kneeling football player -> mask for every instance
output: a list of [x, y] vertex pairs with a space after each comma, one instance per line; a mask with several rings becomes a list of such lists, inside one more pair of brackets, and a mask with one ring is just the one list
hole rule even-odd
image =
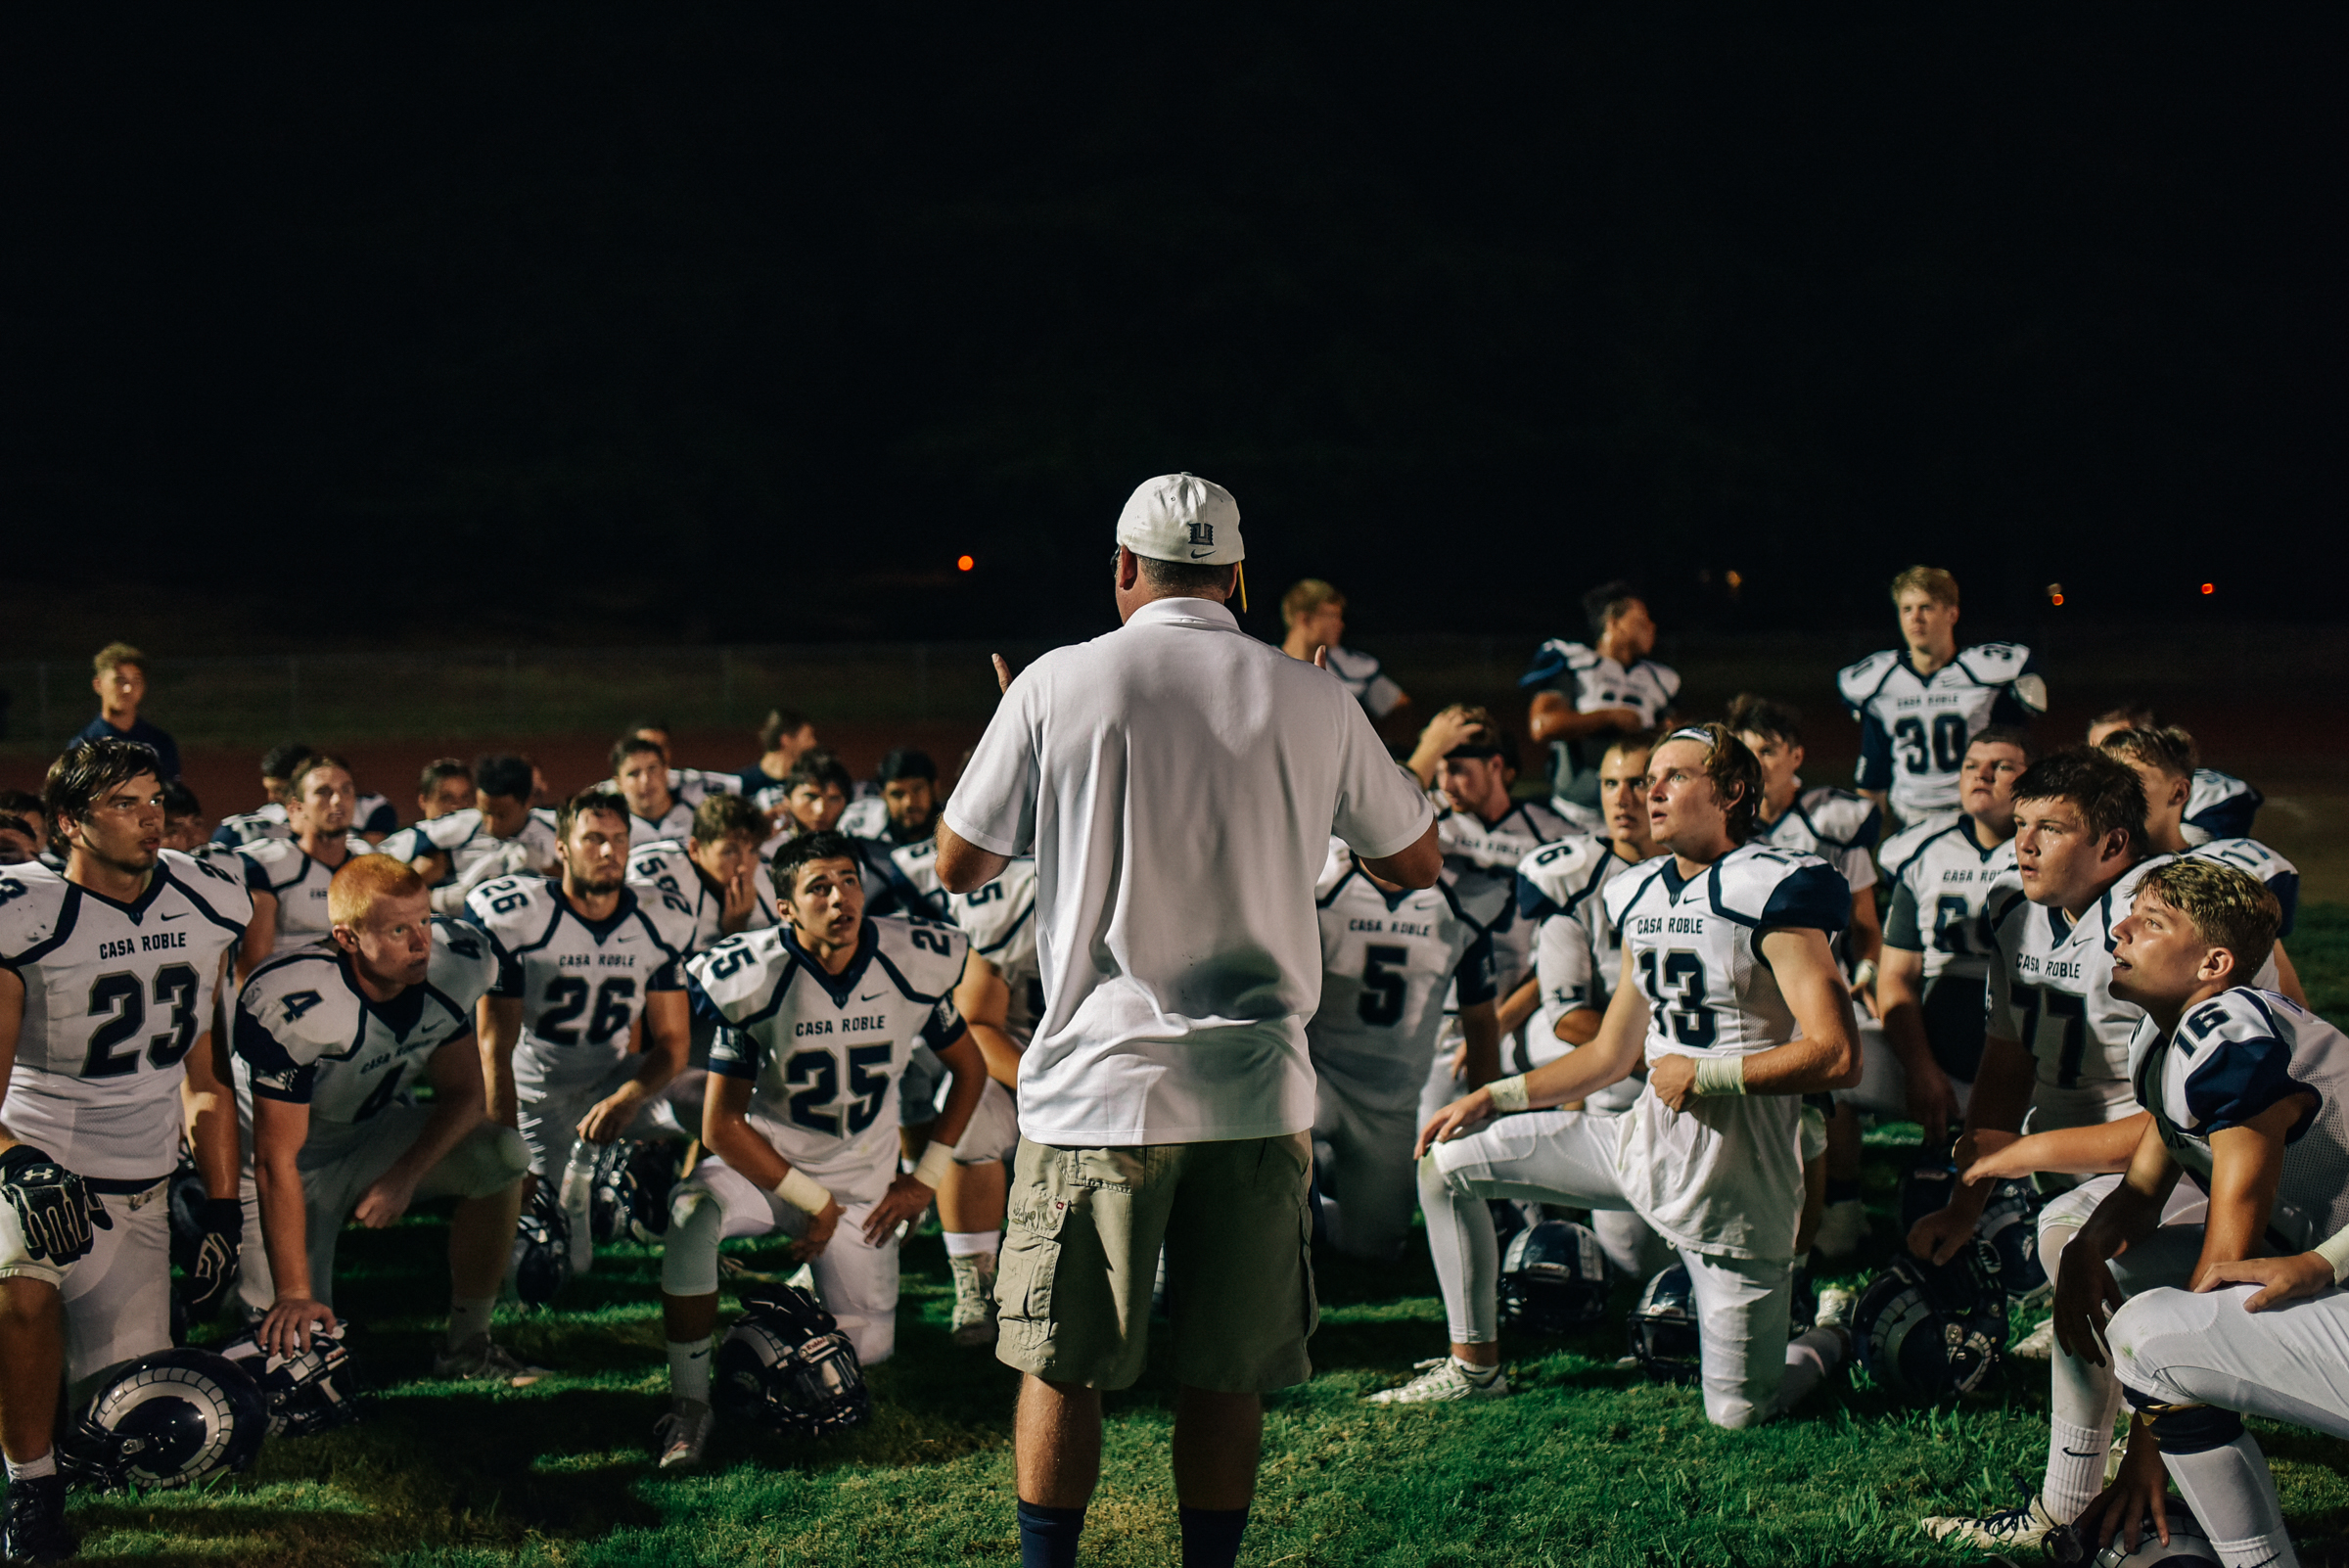
[[[312, 1330], [335, 1331], [333, 1268], [338, 1234], [349, 1219], [373, 1229], [392, 1225], [420, 1198], [456, 1197], [450, 1232], [451, 1318], [436, 1376], [525, 1384], [543, 1373], [517, 1360], [489, 1338], [490, 1315], [515, 1232], [530, 1154], [518, 1131], [487, 1120], [484, 1072], [473, 1023], [474, 1008], [497, 975], [487, 939], [473, 925], [433, 915], [424, 878], [394, 856], [353, 856], [329, 884], [330, 939], [277, 956], [257, 969], [240, 995], [234, 1026], [234, 1048], [252, 1095], [253, 1158], [260, 1247], [245, 1246], [242, 1294], [249, 1311], [261, 1314], [260, 1342], [277, 1355], [306, 1349]], [[431, 1083], [432, 1104], [416, 1104], [411, 1092], [418, 1082]]]
[[[656, 1435], [664, 1468], [698, 1462], [712, 1429], [710, 1337], [716, 1321], [719, 1241], [780, 1230], [794, 1237], [793, 1256], [810, 1262], [817, 1295], [868, 1366], [894, 1351], [898, 1227], [928, 1208], [981, 1097], [988, 1070], [950, 995], [963, 969], [969, 941], [953, 927], [902, 918], [867, 919], [856, 844], [828, 830], [794, 839], [778, 852], [771, 871], [785, 925], [732, 938], [687, 965], [698, 999], [718, 1017], [702, 1133], [711, 1154], [672, 1196], [661, 1285], [671, 1375], [671, 1407]], [[931, 1047], [953, 1080], [931, 1141], [914, 1173], [898, 1173], [898, 1080], [916, 1043]]]

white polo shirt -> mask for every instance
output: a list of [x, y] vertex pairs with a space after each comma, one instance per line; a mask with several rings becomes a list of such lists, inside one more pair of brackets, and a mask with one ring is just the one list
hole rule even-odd
[[1196, 1142], [1280, 1135], [1312, 1127], [1316, 1102], [1304, 1027], [1317, 1007], [1322, 968], [1313, 889], [1334, 834], [1363, 857], [1391, 856], [1417, 842], [1433, 815], [1417, 782], [1391, 761], [1357, 701], [1332, 675], [1243, 633], [1222, 604], [1189, 597], [1146, 603], [1118, 632], [1044, 655], [1014, 680], [949, 800], [944, 818], [967, 842], [1000, 855], [1036, 854], [1038, 951], [1045, 1007], [1020, 1068], [1020, 1130], [1033, 1141], [1064, 1147]]

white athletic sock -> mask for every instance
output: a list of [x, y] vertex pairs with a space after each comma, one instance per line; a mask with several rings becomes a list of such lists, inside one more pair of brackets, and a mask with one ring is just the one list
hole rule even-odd
[[672, 1399], [710, 1403], [712, 1380], [712, 1341], [707, 1337], [691, 1342], [668, 1341], [667, 1348], [670, 1370], [670, 1387]]
[[2106, 1462], [2111, 1445], [2110, 1424], [2099, 1429], [2077, 1426], [2057, 1415], [2051, 1418], [2048, 1463], [2042, 1493], [2043, 1505], [2058, 1523], [2071, 1523], [2103, 1489]]
[[11, 1484], [49, 1476], [57, 1475], [57, 1464], [54, 1448], [36, 1458], [21, 1463], [13, 1459], [5, 1459], [6, 1477]]
[[489, 1333], [495, 1301], [494, 1297], [475, 1298], [451, 1298], [446, 1343], [451, 1350]]
[[1001, 1232], [1000, 1228], [975, 1232], [944, 1232], [945, 1253], [949, 1258], [996, 1253], [1000, 1250]]
[[2298, 1559], [2289, 1542], [2270, 1469], [2254, 1438], [2246, 1431], [2230, 1444], [2191, 1454], [2163, 1453], [2166, 1468], [2228, 1568], [2297, 1568]]
[[1790, 1410], [1811, 1392], [1844, 1360], [1848, 1349], [1846, 1335], [1835, 1327], [1811, 1329], [1789, 1341], [1785, 1354], [1785, 1369], [1776, 1402], [1777, 1410], [1782, 1413]]

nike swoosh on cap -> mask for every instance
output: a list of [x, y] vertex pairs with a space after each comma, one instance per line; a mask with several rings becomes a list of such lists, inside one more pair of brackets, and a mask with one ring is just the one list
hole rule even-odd
[[1194, 561], [1200, 560], [1206, 556], [1217, 552], [1213, 549], [1205, 551], [1194, 551], [1190, 552], [1190, 559]]

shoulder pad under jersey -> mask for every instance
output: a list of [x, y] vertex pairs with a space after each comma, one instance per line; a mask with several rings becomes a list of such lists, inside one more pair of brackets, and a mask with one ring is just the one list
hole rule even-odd
[[1856, 712], [1880, 691], [1897, 668], [1900, 658], [1900, 650], [1883, 650], [1843, 669], [1836, 675], [1837, 690], [1847, 704]]
[[225, 857], [193, 855], [174, 850], [163, 850], [159, 853], [159, 864], [188, 896], [205, 905], [218, 922], [240, 929], [251, 923], [254, 906], [245, 884], [235, 872], [242, 868], [229, 864]]
[[853, 837], [869, 839], [878, 838], [887, 832], [889, 824], [886, 801], [878, 795], [861, 798], [851, 802], [836, 824], [836, 830]]
[[1626, 874], [1614, 878], [1605, 885], [1602, 896], [1607, 923], [1611, 927], [1620, 928], [1625, 915], [1638, 895], [1675, 862], [1671, 855], [1660, 855], [1650, 861], [1630, 869]]
[[426, 982], [468, 1012], [489, 989], [497, 977], [497, 961], [485, 934], [470, 921], [437, 915], [433, 917], [432, 945]]
[[1821, 841], [1841, 848], [1871, 848], [1881, 829], [1881, 813], [1873, 804], [1851, 792], [1831, 786], [1819, 786], [1804, 791], [1797, 804]]
[[626, 887], [634, 895], [639, 910], [649, 921], [657, 938], [680, 959], [694, 950], [698, 920], [692, 904], [682, 896], [652, 883], [631, 880]]
[[1877, 849], [1877, 857], [1888, 879], [1897, 881], [1910, 864], [1915, 860], [1936, 838], [1945, 833], [1963, 830], [1964, 822], [1962, 817], [1956, 823], [1929, 818], [1904, 828], [1882, 842]]
[[628, 879], [632, 882], [657, 880], [661, 875], [680, 876], [687, 867], [688, 856], [684, 843], [675, 839], [662, 839], [648, 842], [632, 849], [628, 861]]
[[1570, 672], [1577, 672], [1593, 667], [1598, 661], [1599, 655], [1588, 645], [1563, 639], [1551, 639], [1542, 644], [1526, 673], [1519, 678], [1520, 687], [1539, 686]]
[[685, 969], [690, 983], [726, 1022], [739, 1025], [771, 995], [794, 960], [784, 943], [785, 928], [767, 927], [731, 936], [689, 960]]
[[27, 961], [55, 938], [62, 910], [67, 902], [69, 884], [61, 876], [36, 862], [0, 868], [0, 963], [13, 964]]
[[1714, 864], [1707, 874], [1709, 897], [1716, 911], [1750, 926], [1784, 917], [1789, 925], [1832, 920], [1824, 929], [1841, 930], [1849, 923], [1851, 893], [1841, 874], [1817, 855], [1751, 844], [1739, 847]]
[[[254, 971], [238, 995], [238, 1009], [250, 1023], [240, 1022], [237, 1032], [241, 1038], [251, 1026], [257, 1026], [288, 1062], [304, 1067], [331, 1053], [347, 1051], [360, 1034], [360, 1005], [345, 978], [340, 952], [330, 941], [305, 944], [270, 958]], [[248, 1039], [244, 1053], [255, 1066], [270, 1067], [280, 1064], [260, 1059], [269, 1055], [266, 1044], [256, 1053]]]
[[1681, 689], [1681, 680], [1677, 670], [1670, 667], [1649, 659], [1641, 659], [1635, 668], [1648, 672], [1668, 701], [1676, 699]]
[[466, 899], [467, 919], [493, 939], [501, 949], [514, 954], [534, 946], [549, 933], [556, 919], [561, 896], [559, 886], [540, 877], [511, 875], [492, 879], [474, 889]]
[[1980, 684], [1992, 686], [2009, 684], [2022, 675], [2032, 657], [2030, 648], [2022, 644], [2005, 642], [1990, 642], [1971, 646], [1958, 652], [1954, 661]]
[[952, 901], [953, 922], [968, 938], [972, 948], [994, 960], [1025, 938], [1028, 945], [1033, 945], [1036, 879], [1036, 865], [1033, 856], [1014, 857], [997, 878], [967, 895], [955, 896]]
[[1537, 922], [1556, 914], [1576, 914], [1579, 906], [1603, 883], [1613, 852], [1606, 840], [1579, 834], [1543, 845], [1519, 862], [1517, 896], [1519, 912]]
[[872, 919], [878, 942], [877, 961], [889, 966], [909, 995], [919, 1000], [934, 1000], [950, 992], [961, 977], [971, 939], [953, 925], [907, 916], [889, 916]]
[[292, 839], [262, 839], [249, 842], [236, 851], [247, 864], [247, 886], [249, 890], [270, 891], [288, 884], [299, 874], [305, 855]]

